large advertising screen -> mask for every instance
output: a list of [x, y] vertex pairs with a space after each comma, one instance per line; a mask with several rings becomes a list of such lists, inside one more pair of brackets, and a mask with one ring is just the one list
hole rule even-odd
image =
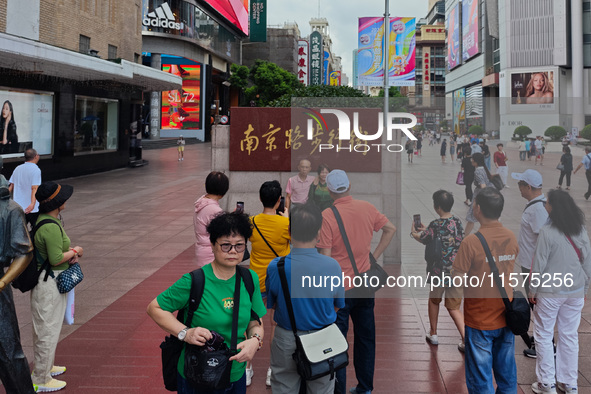
[[245, 34], [248, 35], [249, 29], [249, 13], [248, 15], [249, 5], [248, 0], [204, 0], [225, 18]]
[[201, 65], [190, 65], [164, 64], [162, 67], [163, 71], [182, 77], [182, 90], [162, 91], [161, 122], [162, 136], [166, 136], [165, 130], [176, 130], [201, 129], [201, 116], [200, 112], [201, 102]]
[[52, 154], [52, 148], [54, 101], [53, 93], [32, 92], [8, 89], [0, 89], [0, 102], [2, 106], [0, 121], [0, 155], [4, 158], [21, 157], [26, 149], [33, 148], [41, 155]]
[[462, 37], [463, 59], [465, 62], [479, 53], [479, 0], [463, 0], [462, 5]]
[[466, 116], [466, 99], [465, 90], [464, 88], [454, 91], [453, 102], [453, 114], [454, 134], [462, 134], [465, 132], [464, 127]]
[[546, 109], [550, 109], [554, 107], [555, 85], [555, 75], [554, 71], [542, 70], [537, 71], [517, 73], [511, 73], [511, 90], [512, 104], [519, 105], [528, 105]]
[[[389, 86], [415, 86], [415, 70], [416, 60], [415, 56], [416, 42], [416, 22], [414, 18], [390, 18], [389, 56]], [[363, 17], [359, 19], [358, 38], [358, 80], [360, 86], [378, 86], [383, 85], [384, 75], [384, 58], [383, 54], [384, 32], [384, 18], [376, 17]]]
[[447, 40], [447, 47], [448, 52], [447, 56], [448, 60], [448, 70], [451, 70], [459, 65], [460, 65], [461, 61], [459, 57], [460, 55], [460, 24], [459, 15], [460, 9], [458, 4], [451, 10], [447, 19], [446, 20], [446, 28], [448, 33]]

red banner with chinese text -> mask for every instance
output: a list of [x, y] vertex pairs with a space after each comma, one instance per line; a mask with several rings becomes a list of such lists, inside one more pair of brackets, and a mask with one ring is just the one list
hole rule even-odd
[[[297, 108], [270, 108], [236, 107], [231, 109], [232, 119], [230, 131], [230, 171], [293, 171], [301, 159], [310, 159], [313, 170], [321, 163], [326, 164], [329, 168], [355, 172], [380, 172], [382, 168], [381, 163], [381, 154], [399, 154], [392, 150], [387, 150], [388, 144], [383, 144], [381, 138], [374, 141], [367, 141], [357, 137], [351, 129], [349, 139], [339, 140], [339, 124], [335, 115], [320, 116], [321, 121], [317, 122], [319, 109]], [[379, 109], [367, 109], [341, 108], [349, 117], [353, 128], [354, 113], [357, 112], [359, 129], [362, 134], [375, 134], [379, 121]], [[309, 136], [307, 130], [311, 126]], [[314, 118], [313, 123], [308, 122]]]

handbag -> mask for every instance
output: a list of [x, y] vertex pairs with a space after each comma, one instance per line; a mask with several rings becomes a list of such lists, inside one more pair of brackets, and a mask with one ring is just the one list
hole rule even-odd
[[564, 165], [561, 163], [559, 163], [556, 167], [557, 170], [564, 171]]
[[432, 276], [434, 268], [438, 265], [441, 266], [443, 250], [442, 241], [440, 234], [436, 234], [434, 238], [426, 245], [425, 250], [424, 256], [426, 263], [427, 261], [426, 273]]
[[201, 391], [205, 391], [222, 390], [228, 388], [231, 384], [230, 380], [232, 365], [233, 362], [229, 360], [233, 355], [237, 354], [237, 347], [238, 315], [240, 307], [240, 296], [241, 270], [237, 268], [236, 273], [234, 296], [233, 300], [234, 304], [232, 319], [232, 331], [229, 349], [225, 344], [220, 348], [216, 350], [210, 351], [207, 346], [199, 346], [186, 344], [185, 353], [185, 366], [184, 368], [185, 378], [194, 389]]
[[456, 184], [459, 185], [465, 185], [464, 180], [464, 173], [463, 171], [459, 171], [456, 180]]
[[297, 332], [297, 327], [285, 271], [285, 257], [281, 257], [277, 265], [283, 293], [296, 343], [296, 350], [292, 356], [295, 362], [298, 373], [303, 380], [314, 380], [324, 376], [330, 375], [330, 380], [334, 379], [336, 371], [347, 366], [349, 362], [348, 357], [348, 344], [346, 339], [338, 327], [334, 323], [312, 333], [299, 335]]
[[56, 278], [57, 287], [59, 292], [63, 294], [70, 291], [78, 284], [83, 280], [84, 276], [81, 269], [80, 265], [77, 263], [75, 263], [71, 265], [70, 264], [69, 268], [61, 272]]
[[530, 309], [528, 301], [520, 291], [513, 291], [513, 300], [509, 302], [507, 293], [501, 282], [498, 269], [495, 263], [487, 243], [483, 235], [479, 231], [475, 234], [479, 239], [484, 249], [495, 283], [499, 289], [502, 298], [505, 306], [506, 313], [505, 317], [507, 325], [514, 335], [522, 335], [527, 333], [530, 323]]
[[[376, 292], [387, 285], [388, 273], [379, 265], [371, 252], [369, 254], [370, 266], [369, 270], [361, 274], [358, 269], [355, 260], [340, 214], [335, 206], [330, 206], [335, 216], [344, 243], [354, 272], [356, 277], [362, 277], [366, 275], [370, 279], [365, 283], [369, 283], [370, 287], [364, 287], [354, 288], [348, 291], [348, 296], [352, 298], [374, 297]], [[372, 276], [378, 278], [378, 283], [375, 288], [371, 283]]]

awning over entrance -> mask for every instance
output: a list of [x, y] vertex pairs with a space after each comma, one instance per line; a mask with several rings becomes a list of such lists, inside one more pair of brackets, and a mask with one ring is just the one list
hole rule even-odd
[[144, 91], [161, 91], [182, 88], [182, 81], [180, 77], [138, 64], [124, 60], [118, 62], [110, 61], [26, 39], [6, 34], [0, 32], [0, 68], [11, 69], [20, 72], [38, 74], [79, 81], [101, 81], [105, 82], [112, 81], [135, 86]]

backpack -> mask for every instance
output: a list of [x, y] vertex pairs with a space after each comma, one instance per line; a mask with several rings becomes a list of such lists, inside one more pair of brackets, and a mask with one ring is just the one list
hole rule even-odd
[[[166, 390], [171, 391], [177, 391], [177, 366], [180, 354], [184, 346], [184, 342], [179, 341], [175, 334], [166, 337], [160, 346], [161, 350], [163, 379]], [[186, 319], [189, 315], [191, 320], [194, 313], [198, 308], [203, 295], [205, 283], [205, 276], [202, 268], [194, 270], [190, 273], [192, 279], [190, 292], [189, 305], [185, 313], [179, 311], [176, 318], [184, 324], [187, 322], [192, 323]], [[252, 276], [247, 268], [240, 266], [236, 266], [239, 271], [243, 282], [252, 302], [252, 298], [254, 291], [254, 284]], [[260, 323], [260, 319], [256, 313], [251, 310], [251, 320], [256, 320]]]
[[30, 291], [37, 285], [39, 277], [44, 270], [46, 270], [44, 281], [47, 281], [51, 269], [48, 258], [41, 265], [40, 269], [37, 269], [38, 255], [38, 251], [36, 250], [34, 241], [36, 233], [40, 227], [48, 223], [53, 223], [59, 226], [63, 236], [63, 231], [59, 225], [54, 220], [48, 219], [44, 219], [37, 223], [29, 233], [30, 238], [33, 245], [33, 258], [24, 271], [12, 282], [12, 286], [24, 293]]

